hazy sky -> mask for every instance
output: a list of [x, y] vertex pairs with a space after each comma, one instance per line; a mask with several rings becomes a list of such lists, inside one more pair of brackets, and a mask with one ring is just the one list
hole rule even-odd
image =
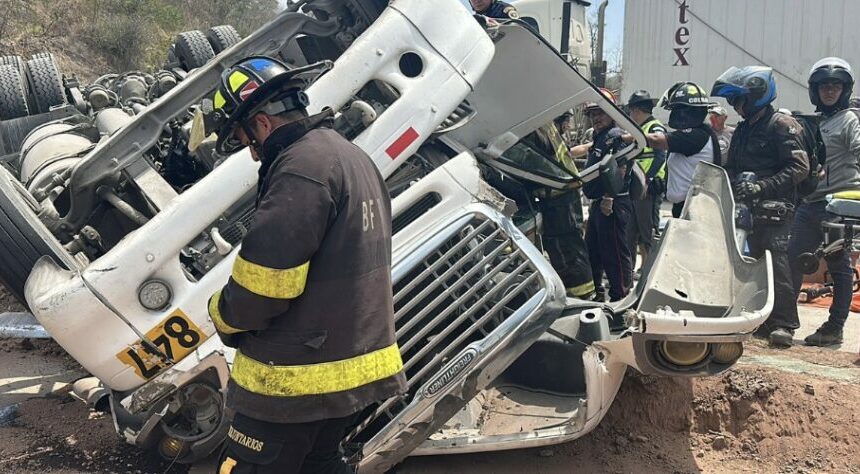
[[[624, 12], [625, 0], [610, 0], [605, 13], [605, 21], [606, 25], [604, 34], [605, 42], [604, 50], [605, 54], [616, 49], [621, 50], [623, 45], [624, 17]], [[593, 10], [595, 18], [600, 1], [593, 1], [591, 7], [589, 7], [589, 13]]]

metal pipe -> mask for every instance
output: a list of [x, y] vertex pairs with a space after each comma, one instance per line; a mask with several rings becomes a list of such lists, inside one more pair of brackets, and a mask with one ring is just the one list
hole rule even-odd
[[595, 82], [600, 87], [605, 87], [605, 75], [606, 73], [604, 65], [604, 41], [605, 19], [605, 11], [610, 0], [603, 0], [599, 6], [598, 15], [596, 54], [596, 64], [598, 72], [595, 76]]
[[149, 219], [113, 192], [113, 190], [105, 186], [103, 186], [98, 189], [97, 194], [99, 197], [106, 201], [128, 218], [137, 224], [141, 226], [147, 223]]

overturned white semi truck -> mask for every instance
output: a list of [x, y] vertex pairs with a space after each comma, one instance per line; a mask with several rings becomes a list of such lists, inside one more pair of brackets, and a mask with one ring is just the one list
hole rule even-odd
[[[0, 260], [16, 264], [3, 270], [3, 281], [24, 298], [44, 328], [107, 389], [117, 430], [129, 443], [156, 448], [165, 456], [189, 463], [211, 452], [223, 439], [227, 425], [223, 392], [233, 354], [216, 338], [206, 307], [208, 297], [226, 282], [243, 234], [252, 221], [257, 166], [245, 151], [221, 158], [206, 143], [188, 150], [194, 113], [202, 97], [211, 92], [222, 70], [244, 56], [267, 53], [299, 66], [328, 58], [335, 65], [308, 89], [313, 111], [330, 106], [337, 114], [336, 129], [368, 153], [385, 176], [393, 195], [393, 274], [397, 337], [408, 379], [409, 393], [370, 407], [345, 441], [350, 461], [363, 472], [384, 472], [408, 456], [510, 449], [559, 443], [588, 434], [606, 414], [628, 366], [649, 374], [697, 376], [719, 373], [734, 364], [742, 353], [742, 342], [767, 316], [773, 303], [769, 257], [755, 262], [742, 257], [733, 238], [733, 202], [725, 173], [709, 165], [700, 169], [681, 218], [670, 221], [635, 290], [627, 299], [609, 304], [567, 298], [560, 279], [540, 250], [540, 216], [516, 205], [488, 182], [500, 180], [567, 190], [612, 172], [613, 165], [634, 158], [645, 144], [640, 129], [527, 24], [517, 21], [490, 23], [475, 18], [456, 0], [311, 0], [296, 3], [270, 23], [200, 67], [147, 107], [80, 114], [44, 125], [31, 133], [54, 141], [56, 153], [31, 156], [23, 149], [15, 167], [0, 169]], [[636, 141], [601, 163], [574, 175], [523, 138], [554, 118], [586, 101], [598, 103]], [[37, 162], [23, 181], [21, 164]], [[188, 173], [168, 173], [181, 164]]]

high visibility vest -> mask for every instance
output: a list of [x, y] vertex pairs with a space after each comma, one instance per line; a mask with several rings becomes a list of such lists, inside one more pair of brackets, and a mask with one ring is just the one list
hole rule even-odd
[[[654, 151], [651, 146], [644, 148], [643, 152], [637, 160], [644, 172], [647, 174], [653, 162], [654, 156]], [[651, 128], [656, 125], [663, 125], [660, 121], [656, 119], [644, 123], [641, 127], [642, 131], [647, 134], [651, 132]], [[666, 164], [665, 160], [662, 166], [655, 176], [664, 180], [666, 176]]]

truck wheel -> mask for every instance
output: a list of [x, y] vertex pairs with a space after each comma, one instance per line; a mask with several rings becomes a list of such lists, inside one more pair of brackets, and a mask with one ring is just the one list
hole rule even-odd
[[175, 50], [176, 56], [183, 68], [187, 71], [200, 67], [213, 58], [215, 54], [212, 47], [204, 34], [201, 31], [195, 30], [178, 34], [175, 43]]
[[221, 25], [212, 27], [208, 30], [206, 36], [215, 54], [217, 54], [240, 42], [242, 38], [237, 31], [232, 25]]
[[26, 91], [23, 78], [19, 70], [15, 65], [8, 64], [4, 64], [0, 66], [0, 120], [7, 120], [27, 116], [29, 112], [26, 97]]
[[27, 305], [24, 296], [24, 285], [36, 261], [43, 256], [50, 256], [59, 264], [69, 268], [74, 268], [74, 262], [39, 219], [34, 211], [37, 204], [16, 178], [5, 167], [0, 167], [0, 281], [22, 304]]
[[67, 104], [67, 100], [65, 95], [59, 70], [53, 57], [50, 53], [40, 53], [27, 62], [27, 73], [29, 86], [32, 97], [31, 107], [35, 113], [44, 113], [50, 111], [51, 107], [60, 106]]
[[5, 56], [0, 56], [0, 65], [12, 65], [16, 67], [20, 72], [22, 77], [25, 77], [26, 73], [26, 64], [21, 56], [13, 55], [9, 55]]

